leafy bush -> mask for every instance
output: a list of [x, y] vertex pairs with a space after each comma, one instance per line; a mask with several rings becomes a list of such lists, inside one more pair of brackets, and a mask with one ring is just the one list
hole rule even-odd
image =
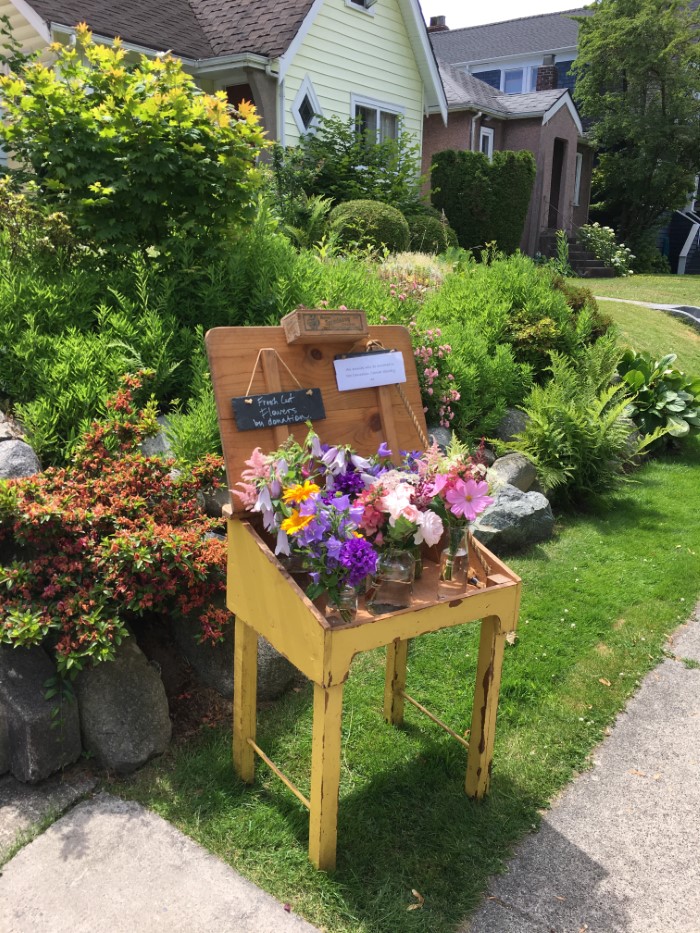
[[420, 175], [420, 148], [412, 135], [406, 131], [400, 120], [397, 138], [378, 142], [371, 132], [364, 132], [358, 121], [319, 117], [315, 132], [302, 138], [299, 152], [292, 150], [277, 150], [273, 161], [276, 195], [283, 202], [293, 201], [299, 191], [332, 199], [335, 204], [356, 200], [374, 200], [390, 204], [407, 215], [420, 209], [423, 199], [421, 190], [426, 178]]
[[15, 553], [15, 559], [0, 566], [0, 642], [21, 647], [49, 642], [55, 649], [59, 675], [71, 677], [89, 661], [95, 663], [113, 658], [115, 647], [126, 637], [129, 620], [149, 613], [199, 615], [202, 638], [217, 639], [230, 619], [228, 611], [213, 607], [213, 600], [225, 589], [225, 543], [207, 533], [215, 524], [199, 512], [196, 493], [201, 484], [217, 485], [222, 463], [212, 458], [188, 474], [173, 479], [170, 462], [133, 453], [136, 444], [156, 428], [153, 406], [137, 412], [132, 393], [140, 387], [138, 378], [126, 377], [122, 389], [107, 402], [108, 418], [91, 426], [72, 464], [67, 469], [52, 469], [29, 479], [0, 482], [0, 547]]
[[192, 365], [192, 391], [190, 399], [184, 410], [172, 412], [169, 416], [166, 433], [178, 465], [191, 466], [211, 454], [222, 455], [222, 448], [215, 400], [207, 358], [204, 352], [203, 336], [200, 331], [200, 345]]
[[53, 60], [49, 65], [36, 58], [19, 63], [15, 71], [0, 77], [0, 104], [3, 110], [0, 143], [34, 176], [45, 206], [63, 211], [78, 236], [106, 251], [121, 254], [150, 247], [171, 247], [174, 241], [222, 232], [251, 216], [251, 193], [259, 181], [256, 159], [265, 141], [254, 107], [232, 117], [224, 92], [205, 95], [185, 71], [180, 60], [171, 56], [141, 57], [131, 65], [118, 39], [111, 47], [96, 44], [84, 23], [76, 28], [75, 45], [53, 44]]
[[458, 246], [456, 232], [444, 221], [439, 217], [432, 216], [428, 214], [418, 214], [408, 218], [410, 241], [410, 249], [417, 252], [430, 253], [444, 253], [448, 248]]
[[535, 161], [531, 153], [525, 151], [515, 152], [503, 151], [495, 152], [491, 161], [481, 152], [446, 150], [433, 155], [431, 180], [433, 205], [444, 212], [456, 233], [459, 244], [466, 250], [478, 251], [487, 244], [495, 242], [501, 251], [511, 254], [519, 247], [535, 176]]
[[439, 328], [422, 331], [413, 320], [409, 326], [411, 333], [418, 378], [427, 421], [430, 426], [436, 424], [446, 428], [452, 427], [455, 417], [455, 405], [461, 398], [450, 363], [452, 348], [449, 344], [442, 342], [442, 333]]
[[677, 356], [671, 353], [657, 361], [649, 354], [626, 349], [618, 365], [618, 373], [634, 395], [629, 411], [630, 416], [643, 434], [650, 434], [662, 428], [667, 438], [682, 438], [700, 429], [700, 378], [691, 378], [673, 366]]
[[630, 249], [622, 244], [617, 244], [615, 232], [611, 227], [602, 226], [597, 223], [580, 226], [577, 233], [578, 240], [584, 248], [590, 252], [607, 266], [614, 268], [617, 275], [627, 276], [632, 274], [632, 264], [635, 257]]
[[623, 472], [646, 447], [656, 439], [656, 435], [635, 440], [631, 436], [634, 426], [627, 413], [630, 399], [627, 385], [623, 381], [611, 386], [620, 357], [613, 338], [605, 336], [573, 362], [557, 352], [552, 354], [551, 380], [542, 386], [534, 386], [523, 407], [529, 417], [526, 428], [512, 446], [533, 460], [545, 492], [558, 500], [581, 505], [591, 497], [606, 493], [623, 478]]
[[370, 200], [355, 200], [342, 203], [335, 207], [329, 216], [329, 228], [337, 238], [338, 243], [343, 246], [357, 246], [361, 248], [379, 248], [384, 247], [393, 252], [398, 252], [408, 248], [409, 240], [409, 229], [407, 221], [400, 211], [390, 205]]

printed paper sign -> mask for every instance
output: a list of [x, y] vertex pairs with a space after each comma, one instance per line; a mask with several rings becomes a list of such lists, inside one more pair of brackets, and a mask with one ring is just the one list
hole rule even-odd
[[388, 385], [406, 382], [406, 376], [403, 355], [399, 350], [384, 350], [345, 355], [334, 360], [338, 390], [345, 391]]

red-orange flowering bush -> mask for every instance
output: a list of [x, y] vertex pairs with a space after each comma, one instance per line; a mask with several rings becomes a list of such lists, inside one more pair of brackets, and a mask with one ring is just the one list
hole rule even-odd
[[232, 617], [215, 599], [225, 588], [225, 543], [211, 534], [217, 523], [203, 515], [196, 499], [201, 486], [218, 486], [222, 468], [222, 458], [209, 457], [186, 475], [172, 474], [172, 462], [140, 455], [136, 445], [156, 428], [152, 403], [137, 411], [133, 395], [141, 386], [141, 377], [125, 376], [122, 389], [108, 401], [105, 421], [93, 423], [70, 467], [50, 470], [33, 477], [0, 483], [0, 642], [18, 645], [50, 644], [54, 648], [60, 675], [79, 671], [87, 658], [97, 662], [113, 657], [115, 647], [126, 636], [128, 620], [146, 613], [198, 615], [203, 639], [218, 640]]

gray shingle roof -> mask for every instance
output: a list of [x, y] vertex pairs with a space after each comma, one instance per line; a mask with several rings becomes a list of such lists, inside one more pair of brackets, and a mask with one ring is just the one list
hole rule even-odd
[[84, 20], [97, 34], [108, 36], [120, 35], [123, 40], [160, 51], [171, 50], [182, 56], [197, 59], [247, 52], [276, 57], [284, 52], [296, 34], [312, 4], [312, 0], [29, 0], [31, 6], [48, 22], [72, 26]]
[[577, 46], [578, 25], [572, 16], [589, 15], [591, 11], [584, 8], [577, 8], [569, 11], [525, 17], [500, 23], [429, 33], [438, 60], [450, 63], [461, 63], [475, 61], [487, 61], [513, 55], [527, 55]]
[[440, 71], [450, 110], [469, 109], [482, 109], [506, 119], [526, 115], [544, 115], [562, 95], [568, 93], [566, 89], [559, 89], [521, 94], [503, 94], [496, 91], [489, 85], [477, 78], [451, 65], [440, 63]]

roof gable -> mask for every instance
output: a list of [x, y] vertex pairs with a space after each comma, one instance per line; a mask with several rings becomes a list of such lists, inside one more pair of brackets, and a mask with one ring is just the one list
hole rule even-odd
[[480, 26], [432, 32], [430, 37], [438, 59], [450, 63], [463, 63], [475, 61], [486, 61], [518, 55], [528, 55], [576, 47], [578, 38], [578, 24], [573, 17], [587, 15], [593, 12], [586, 8], [578, 8], [567, 11], [551, 14], [544, 14]]

